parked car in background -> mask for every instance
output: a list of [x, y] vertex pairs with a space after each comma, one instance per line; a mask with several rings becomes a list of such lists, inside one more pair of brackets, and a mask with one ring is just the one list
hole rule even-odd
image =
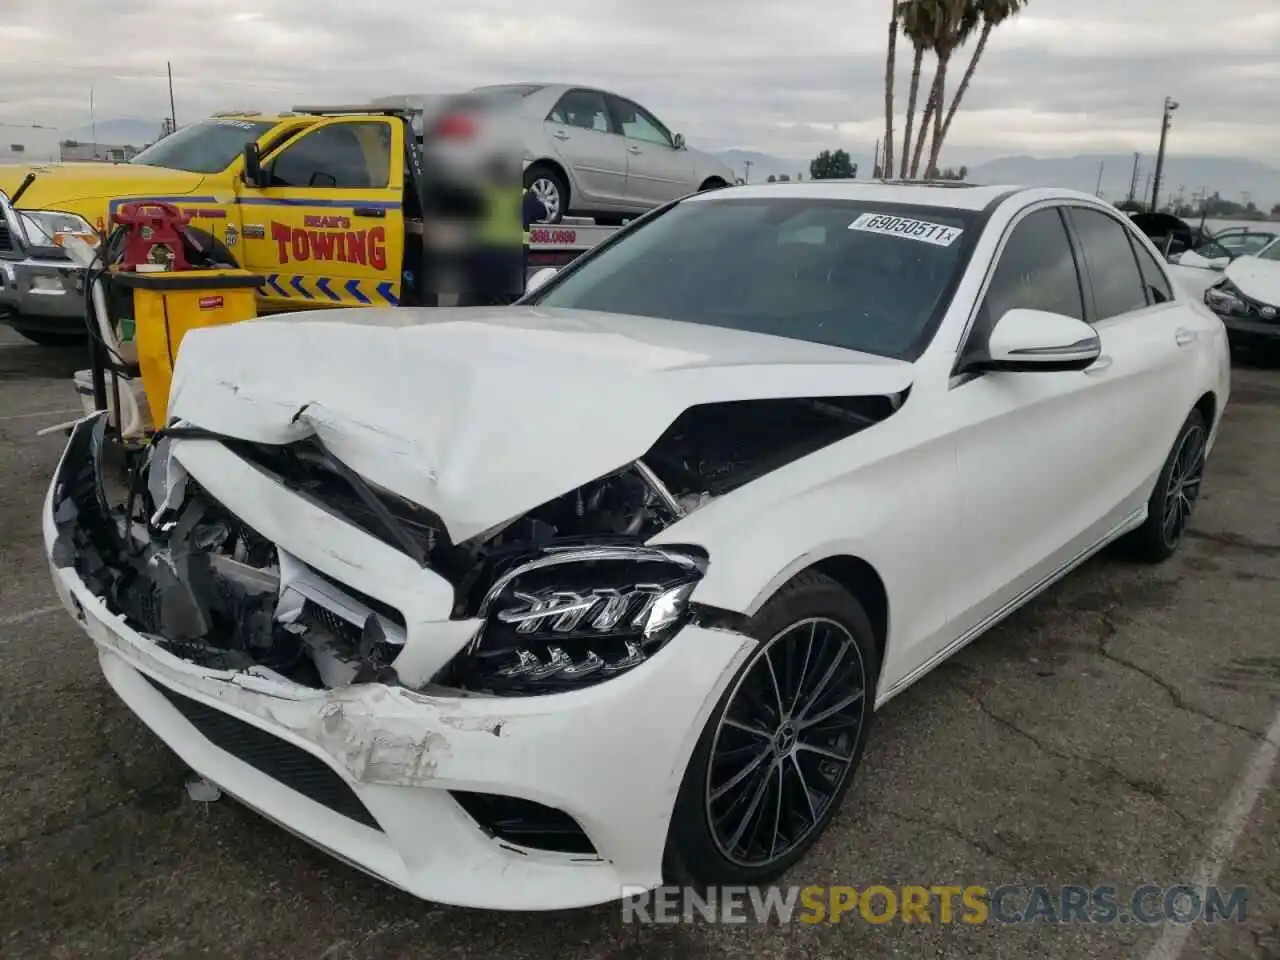
[[1276, 239], [1256, 254], [1237, 257], [1227, 264], [1222, 273], [1204, 292], [1204, 303], [1224, 321], [1232, 346], [1280, 348], [1280, 239]]
[[715, 157], [689, 148], [681, 134], [673, 132], [646, 108], [625, 97], [595, 88], [558, 84], [519, 83], [476, 88], [473, 93], [507, 100], [524, 122], [516, 132], [525, 167], [524, 185], [540, 198], [548, 211], [547, 223], [558, 223], [566, 216], [591, 216], [601, 223], [620, 222], [690, 193], [735, 184], [734, 170]]
[[1203, 296], [1206, 290], [1218, 283], [1231, 263], [1240, 258], [1251, 258], [1267, 251], [1276, 252], [1277, 233], [1237, 228], [1232, 228], [1228, 233], [1215, 235], [1180, 255], [1170, 257], [1170, 271], [1187, 290], [1196, 296]]

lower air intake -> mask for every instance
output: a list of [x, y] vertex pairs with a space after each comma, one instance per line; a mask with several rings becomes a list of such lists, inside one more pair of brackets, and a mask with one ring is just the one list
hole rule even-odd
[[358, 823], [376, 830], [382, 829], [373, 816], [339, 774], [317, 757], [257, 727], [180, 694], [147, 677], [154, 687], [171, 702], [198, 731], [215, 746], [311, 800]]
[[597, 851], [576, 820], [565, 812], [528, 800], [492, 794], [458, 791], [452, 791], [451, 795], [476, 822], [485, 831], [500, 840], [530, 849], [588, 856], [595, 856]]

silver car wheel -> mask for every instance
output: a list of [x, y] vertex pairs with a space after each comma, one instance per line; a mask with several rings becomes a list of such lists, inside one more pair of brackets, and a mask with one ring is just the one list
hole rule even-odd
[[547, 221], [554, 222], [560, 218], [561, 212], [561, 199], [559, 187], [553, 180], [547, 177], [537, 177], [532, 183], [529, 188], [536, 198], [541, 201], [547, 212]]

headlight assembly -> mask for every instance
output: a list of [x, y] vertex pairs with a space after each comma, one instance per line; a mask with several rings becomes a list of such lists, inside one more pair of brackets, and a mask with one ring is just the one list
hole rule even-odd
[[572, 547], [551, 551], [498, 577], [479, 608], [484, 624], [477, 638], [451, 663], [449, 681], [467, 688], [505, 695], [547, 694], [601, 682], [637, 667], [664, 646], [687, 621], [689, 598], [706, 568], [706, 558], [690, 550], [636, 546]]
[[1250, 311], [1249, 304], [1235, 285], [1228, 278], [1223, 280], [1207, 289], [1204, 295], [1204, 303], [1216, 314], [1226, 317], [1247, 315]]
[[66, 236], [76, 236], [91, 243], [96, 242], [97, 235], [92, 226], [82, 217], [76, 214], [54, 211], [15, 210], [19, 216], [29, 244], [35, 246], [60, 246]]

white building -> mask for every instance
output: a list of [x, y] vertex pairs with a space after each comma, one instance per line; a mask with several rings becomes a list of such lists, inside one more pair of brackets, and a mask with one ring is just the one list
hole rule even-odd
[[60, 148], [60, 159], [65, 162], [98, 160], [118, 163], [130, 161], [141, 149], [131, 145], [98, 144], [68, 140], [62, 142]]
[[20, 163], [25, 162], [38, 163], [60, 160], [59, 132], [54, 128], [31, 124], [12, 124], [0, 123], [0, 163]]

